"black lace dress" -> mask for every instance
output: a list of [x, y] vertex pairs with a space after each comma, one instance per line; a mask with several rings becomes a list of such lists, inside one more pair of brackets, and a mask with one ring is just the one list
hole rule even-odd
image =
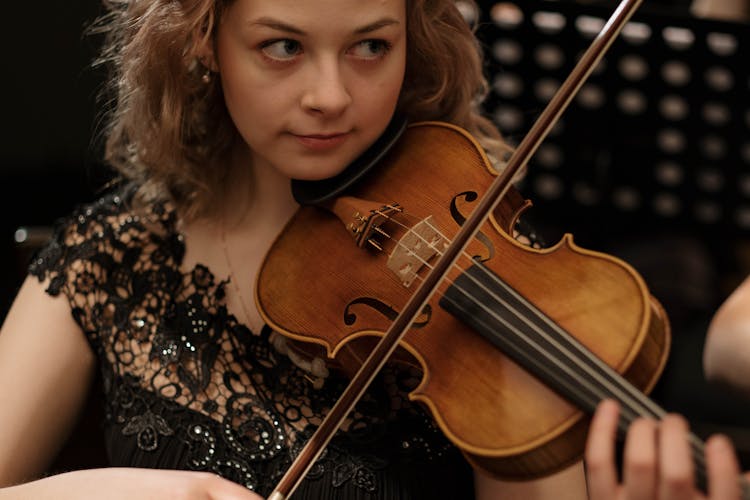
[[[99, 359], [104, 389], [105, 412], [104, 433], [111, 466], [185, 469], [214, 472], [267, 496], [345, 386], [345, 381], [332, 373], [321, 389], [314, 389], [304, 372], [271, 345], [269, 328], [253, 333], [228, 312], [224, 300], [227, 281], [217, 281], [208, 268], [198, 265], [188, 272], [180, 268], [185, 248], [176, 226], [176, 213], [166, 204], [157, 204], [138, 214], [130, 209], [131, 190], [122, 189], [58, 222], [53, 241], [35, 257], [29, 272], [41, 280], [50, 278], [48, 294], [67, 296], [74, 316]], [[404, 369], [387, 368], [355, 410], [344, 431], [340, 431], [295, 493], [294, 499], [473, 499], [472, 473], [458, 451], [443, 437], [423, 411], [409, 402], [405, 394], [416, 385], [416, 376]]]

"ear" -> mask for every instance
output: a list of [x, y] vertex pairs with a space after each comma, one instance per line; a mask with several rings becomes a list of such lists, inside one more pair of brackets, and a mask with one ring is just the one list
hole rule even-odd
[[204, 37], [196, 49], [196, 57], [204, 67], [214, 73], [219, 73], [219, 67], [215, 53], [213, 39]]

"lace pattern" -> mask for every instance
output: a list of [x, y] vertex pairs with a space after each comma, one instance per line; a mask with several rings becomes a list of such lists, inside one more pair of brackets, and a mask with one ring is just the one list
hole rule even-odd
[[[105, 390], [107, 442], [113, 465], [172, 467], [212, 471], [267, 495], [346, 385], [343, 379], [331, 376], [322, 389], [314, 389], [300, 369], [271, 347], [268, 327], [255, 335], [227, 311], [225, 300], [226, 281], [219, 281], [203, 264], [185, 272], [180, 267], [185, 250], [181, 235], [176, 230], [176, 216], [169, 204], [155, 204], [137, 212], [131, 207], [132, 187], [78, 209], [73, 215], [58, 222], [52, 242], [37, 255], [29, 271], [41, 281], [49, 279], [48, 294], [67, 296], [74, 317], [99, 357]], [[408, 369], [389, 367], [356, 408], [344, 431], [340, 432], [307, 477], [306, 482], [325, 481], [327, 487], [350, 487], [376, 494], [386, 472], [407, 463], [462, 463], [459, 455], [419, 408], [412, 406], [405, 396], [418, 380]]]

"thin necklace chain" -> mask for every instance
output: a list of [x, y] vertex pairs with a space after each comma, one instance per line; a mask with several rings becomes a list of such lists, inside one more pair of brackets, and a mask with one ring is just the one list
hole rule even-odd
[[251, 321], [252, 316], [247, 308], [244, 296], [242, 295], [238, 281], [237, 275], [234, 271], [231, 261], [226, 240], [226, 233], [223, 218], [220, 224], [220, 238], [223, 252], [229, 271], [229, 279], [237, 295], [237, 298], [240, 303], [244, 316], [244, 320], [247, 326], [254, 330], [254, 326]]
[[[291, 361], [304, 372], [304, 378], [311, 382], [316, 389], [320, 389], [323, 385], [325, 378], [328, 377], [328, 371], [323, 360], [319, 358], [305, 359], [287, 347], [286, 338], [277, 335], [277, 340], [272, 342], [275, 348], [280, 352], [288, 356]], [[220, 240], [226, 263], [229, 269], [229, 279], [233, 286], [245, 317], [245, 324], [253, 333], [258, 333], [262, 326], [257, 329], [251, 322], [252, 317], [249, 312], [237, 281], [235, 278], [237, 276], [233, 269], [226, 241], [226, 234], [223, 219], [220, 224]]]

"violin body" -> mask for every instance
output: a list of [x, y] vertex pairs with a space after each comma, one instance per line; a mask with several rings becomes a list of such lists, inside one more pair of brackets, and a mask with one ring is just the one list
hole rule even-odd
[[[420, 367], [423, 381], [408, 397], [425, 405], [445, 435], [463, 452], [472, 465], [502, 479], [524, 480], [547, 475], [581, 458], [588, 424], [586, 413], [566, 400], [439, 304], [440, 297], [455, 279], [474, 262], [480, 262], [641, 391], [649, 392], [666, 363], [669, 346], [669, 325], [663, 310], [634, 269], [615, 257], [579, 248], [568, 234], [552, 248], [535, 249], [521, 244], [511, 236], [516, 220], [529, 204], [512, 189], [503, 199], [455, 267], [405, 336], [392, 360]], [[358, 247], [341, 218], [327, 209], [302, 206], [273, 245], [256, 280], [257, 305], [268, 326], [307, 349], [314, 347], [335, 366], [351, 371], [363, 360], [387, 329], [442, 248], [446, 246], [496, 175], [482, 149], [468, 133], [454, 126], [433, 121], [412, 125], [380, 164], [346, 194], [351, 197], [389, 205], [397, 203], [401, 210], [380, 225], [377, 234], [387, 235], [381, 242]]]

